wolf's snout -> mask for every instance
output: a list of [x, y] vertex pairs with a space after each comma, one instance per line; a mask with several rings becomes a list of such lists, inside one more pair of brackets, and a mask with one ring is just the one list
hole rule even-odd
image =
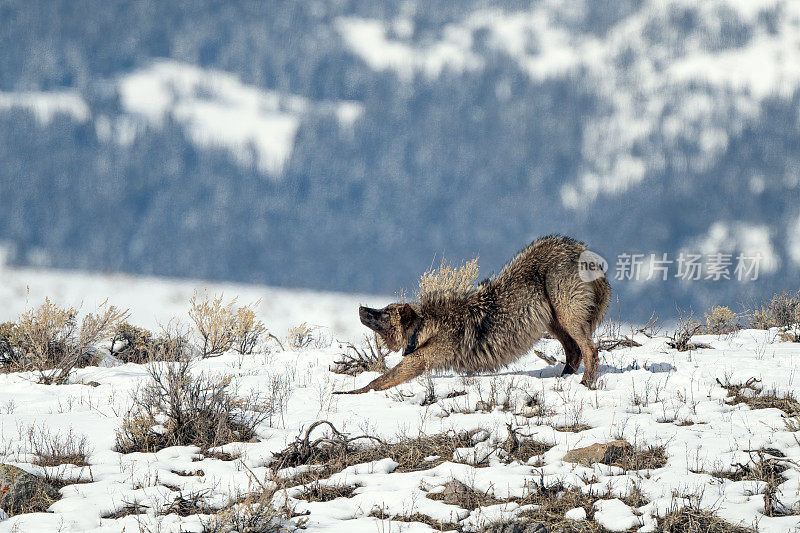
[[376, 331], [384, 330], [381, 310], [360, 306], [359, 309], [359, 317], [362, 324]]

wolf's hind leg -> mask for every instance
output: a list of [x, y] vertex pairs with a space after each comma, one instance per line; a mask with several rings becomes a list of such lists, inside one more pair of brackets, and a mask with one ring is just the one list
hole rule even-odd
[[378, 391], [387, 389], [408, 381], [420, 375], [426, 370], [427, 366], [425, 359], [425, 354], [419, 351], [406, 355], [399, 364], [383, 375], [377, 378], [364, 387], [356, 390], [335, 392], [335, 394], [359, 394], [374, 390]]

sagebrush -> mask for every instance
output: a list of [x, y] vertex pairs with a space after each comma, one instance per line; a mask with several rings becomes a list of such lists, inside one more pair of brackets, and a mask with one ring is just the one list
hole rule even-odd
[[785, 292], [775, 295], [768, 301], [751, 311], [751, 326], [757, 329], [782, 328], [789, 328], [800, 323], [800, 291], [795, 293]]
[[728, 306], [712, 306], [705, 315], [706, 323], [706, 332], [710, 334], [715, 334], [719, 335], [732, 333], [742, 328], [739, 322], [739, 315], [734, 313]]
[[255, 304], [237, 307], [235, 298], [226, 303], [222, 295], [211, 298], [206, 292], [195, 292], [189, 302], [190, 306], [189, 316], [199, 337], [198, 348], [203, 358], [217, 356], [229, 350], [234, 350], [242, 354], [251, 354], [262, 338], [267, 337], [277, 340], [274, 336], [270, 334], [262, 321], [258, 320], [252, 308]]
[[96, 313], [88, 313], [82, 320], [78, 321], [78, 310], [72, 307], [60, 307], [46, 298], [41, 306], [23, 313], [16, 323], [5, 323], [0, 330], [0, 363], [11, 371], [33, 371], [37, 373], [39, 382], [45, 384], [66, 384], [73, 369], [98, 363], [101, 357], [95, 346], [111, 335], [115, 327], [127, 317], [128, 312], [103, 303]]
[[150, 380], [135, 393], [132, 406], [124, 418], [122, 427], [117, 431], [116, 449], [123, 453], [156, 451], [166, 447], [180, 445], [196, 445], [205, 450], [234, 441], [249, 441], [255, 436], [257, 426], [271, 415], [270, 406], [261, 400], [258, 394], [252, 393], [246, 396], [238, 395], [231, 376], [218, 377], [205, 374], [194, 374], [191, 369], [191, 361], [187, 356], [175, 362], [151, 363], [148, 371]]

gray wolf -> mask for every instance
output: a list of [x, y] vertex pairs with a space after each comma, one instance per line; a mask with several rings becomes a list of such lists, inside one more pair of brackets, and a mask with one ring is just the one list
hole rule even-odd
[[361, 393], [373, 390], [385, 390], [419, 376], [424, 372], [449, 369], [468, 373], [494, 371], [512, 362], [529, 351], [535, 342], [548, 332], [562, 344], [566, 357], [563, 374], [575, 373], [583, 360], [584, 372], [581, 383], [590, 387], [597, 377], [598, 353], [591, 336], [608, 308], [610, 287], [604, 275], [588, 281], [579, 272], [581, 254], [588, 250], [584, 244], [568, 237], [552, 235], [537, 240], [518, 253], [495, 278], [484, 280], [473, 289], [461, 292], [435, 290], [420, 295], [419, 302], [390, 304], [381, 310], [360, 306], [359, 315], [362, 323], [377, 333], [391, 351], [403, 351], [404, 359], [391, 370], [362, 388], [346, 393]]

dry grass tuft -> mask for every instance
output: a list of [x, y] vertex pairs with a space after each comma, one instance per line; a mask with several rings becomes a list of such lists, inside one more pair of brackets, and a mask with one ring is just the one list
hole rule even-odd
[[295, 516], [291, 509], [276, 509], [271, 502], [274, 491], [265, 490], [260, 492], [249, 494], [243, 498], [215, 512], [209, 520], [202, 522], [203, 533], [285, 533], [304, 526], [307, 519], [299, 519], [294, 528], [289, 525], [288, 519]]
[[419, 281], [419, 287], [415, 296], [418, 298], [425, 294], [440, 291], [458, 293], [465, 293], [473, 290], [479, 274], [478, 261], [477, 257], [459, 266], [451, 265], [443, 259], [438, 267], [432, 267], [422, 274]]
[[150, 381], [136, 392], [132, 406], [124, 418], [122, 427], [117, 431], [116, 450], [123, 453], [140, 452], [153, 452], [169, 446], [182, 445], [196, 445], [205, 450], [234, 441], [248, 441], [255, 436], [257, 426], [270, 416], [270, 406], [262, 402], [256, 393], [246, 397], [239, 397], [232, 385], [232, 377], [213, 377], [203, 374], [193, 375], [189, 358], [184, 357], [174, 363], [152, 363], [148, 370]]
[[87, 314], [80, 323], [77, 318], [79, 312], [74, 308], [61, 308], [47, 299], [39, 308], [23, 313], [16, 324], [5, 323], [0, 330], [0, 362], [9, 371], [33, 371], [37, 373], [39, 382], [45, 384], [66, 384], [73, 369], [99, 363], [99, 353], [94, 347], [101, 341], [110, 336], [117, 324], [126, 318], [128, 313], [103, 303], [96, 314]]
[[[385, 457], [389, 457], [399, 463], [397, 471], [402, 472], [407, 472], [431, 468], [446, 461], [456, 461], [454, 455], [458, 448], [473, 447], [472, 432], [461, 432], [449, 431], [444, 433], [428, 435], [421, 434], [413, 438], [403, 437], [397, 442], [375, 448], [372, 453]], [[488, 466], [488, 463], [482, 463], [474, 466]]]
[[320, 348], [325, 346], [324, 339], [315, 335], [314, 328], [303, 321], [302, 324], [289, 328], [287, 332], [287, 342], [290, 348], [297, 350], [300, 350], [312, 347]]
[[732, 405], [743, 403], [747, 405], [752, 409], [757, 409], [776, 408], [791, 416], [800, 416], [800, 404], [791, 393], [779, 393], [775, 390], [768, 391], [761, 388], [757, 384], [761, 382], [755, 378], [751, 378], [744, 383], [733, 384], [728, 382], [724, 383], [717, 378], [717, 382], [720, 386], [727, 390], [729, 398], [728, 403]]
[[438, 521], [426, 515], [419, 513], [389, 516], [384, 510], [375, 509], [368, 515], [388, 522], [388, 526], [387, 531], [393, 530], [391, 526], [391, 522], [407, 523], [414, 522], [425, 524], [437, 532], [452, 531], [462, 531], [461, 526], [453, 522], [446, 522]]
[[443, 492], [431, 493], [426, 494], [426, 497], [433, 500], [442, 501], [447, 504], [454, 505], [469, 510], [474, 510], [480, 507], [502, 503], [502, 501], [497, 499], [492, 495], [487, 492], [482, 492], [457, 480], [453, 479], [445, 484], [445, 489]]
[[666, 515], [658, 520], [658, 531], [665, 533], [755, 533], [752, 529], [733, 525], [722, 520], [713, 513], [709, 511], [700, 509], [694, 506], [686, 506], [688, 507], [675, 508]]
[[624, 454], [615, 462], [612, 465], [618, 466], [627, 471], [647, 470], [660, 468], [666, 465], [667, 461], [665, 446], [661, 445], [650, 445], [646, 446], [633, 446], [629, 452]]
[[362, 485], [357, 484], [351, 485], [334, 485], [322, 484], [318, 481], [305, 485], [300, 495], [296, 497], [309, 502], [326, 502], [334, 500], [338, 498], [349, 498], [353, 496], [355, 489]]
[[[544, 484], [544, 479], [529, 483], [524, 497], [517, 502], [521, 505], [532, 504], [538, 506], [535, 509], [523, 512], [516, 522], [522, 525], [538, 523], [547, 525], [551, 531], [576, 532], [601, 532], [605, 530], [593, 520], [594, 512], [594, 503], [611, 495], [601, 495], [590, 491], [586, 493], [579, 489], [569, 489], [559, 482], [548, 485]], [[563, 516], [567, 511], [579, 507], [584, 509], [586, 513], [586, 520], [579, 522], [567, 519]]]
[[87, 458], [91, 451], [86, 435], [77, 435], [70, 429], [67, 434], [52, 433], [44, 427], [30, 426], [27, 436], [31, 451], [35, 456], [34, 464], [47, 467], [68, 464], [79, 466], [85, 466], [89, 465]]

